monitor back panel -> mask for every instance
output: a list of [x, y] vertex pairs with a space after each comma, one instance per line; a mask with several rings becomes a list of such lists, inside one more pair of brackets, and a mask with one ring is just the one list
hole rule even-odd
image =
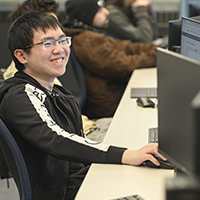
[[[196, 157], [194, 150], [195, 138], [193, 128], [193, 120], [192, 113], [190, 105], [191, 101], [200, 89], [200, 62], [193, 59], [188, 58], [179, 54], [161, 49], [158, 49], [157, 52], [158, 84], [158, 121], [159, 151], [165, 155], [169, 160], [178, 166], [182, 167], [184, 166], [189, 170], [193, 171], [196, 165], [195, 157]], [[182, 169], [183, 171], [186, 169]]]

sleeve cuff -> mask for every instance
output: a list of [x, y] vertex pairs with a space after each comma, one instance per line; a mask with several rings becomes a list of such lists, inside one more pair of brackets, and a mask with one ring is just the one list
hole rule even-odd
[[125, 150], [127, 150], [127, 148], [118, 147], [112, 146], [110, 146], [107, 153], [106, 157], [106, 161], [105, 162], [109, 164], [122, 164], [121, 160], [122, 158], [122, 156]]

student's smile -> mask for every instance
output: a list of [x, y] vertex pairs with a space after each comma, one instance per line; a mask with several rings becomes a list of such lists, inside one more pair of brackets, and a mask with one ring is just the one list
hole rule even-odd
[[64, 59], [64, 57], [60, 57], [58, 58], [52, 59], [51, 62], [56, 63], [62, 63]]

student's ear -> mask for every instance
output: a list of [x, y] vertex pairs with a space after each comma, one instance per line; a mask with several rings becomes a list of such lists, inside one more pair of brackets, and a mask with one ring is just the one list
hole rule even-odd
[[17, 58], [20, 63], [24, 64], [28, 63], [27, 62], [24, 50], [20, 49], [16, 49], [14, 52], [14, 56]]

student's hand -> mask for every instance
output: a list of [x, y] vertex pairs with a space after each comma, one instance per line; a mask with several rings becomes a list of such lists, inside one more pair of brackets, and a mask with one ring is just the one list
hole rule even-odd
[[141, 6], [146, 7], [148, 12], [151, 12], [152, 8], [151, 10], [152, 4], [150, 1], [151, 0], [136, 0], [132, 3], [132, 7], [140, 7]]
[[132, 4], [133, 7], [146, 6], [148, 6], [150, 2], [149, 0], [135, 0]]
[[160, 165], [156, 158], [155, 159], [153, 155], [157, 155], [163, 159], [163, 160], [167, 160], [166, 158], [159, 153], [158, 152], [158, 144], [156, 143], [150, 143], [141, 148], [137, 150], [126, 150], [123, 155], [122, 158], [122, 162], [123, 164], [134, 165], [139, 165], [143, 163], [144, 161], [149, 160], [155, 164], [156, 165]]

